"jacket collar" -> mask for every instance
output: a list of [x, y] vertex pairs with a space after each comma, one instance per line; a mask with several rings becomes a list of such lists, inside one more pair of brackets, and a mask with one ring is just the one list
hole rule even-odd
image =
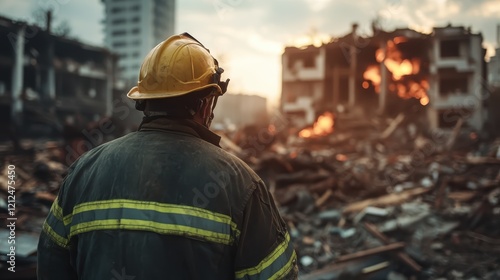
[[200, 124], [192, 120], [188, 119], [179, 119], [169, 118], [165, 116], [157, 116], [153, 117], [144, 117], [139, 127], [138, 131], [149, 131], [153, 130], [158, 131], [170, 131], [179, 132], [191, 135], [202, 139], [218, 147], [221, 147], [219, 145], [221, 137], [219, 136]]

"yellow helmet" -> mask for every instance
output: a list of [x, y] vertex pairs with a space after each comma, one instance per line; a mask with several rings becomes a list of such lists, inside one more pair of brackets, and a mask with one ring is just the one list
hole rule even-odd
[[128, 92], [127, 96], [133, 100], [166, 98], [179, 96], [207, 88], [213, 87], [217, 95], [222, 95], [226, 91], [229, 78], [224, 82], [220, 82], [220, 76], [224, 70], [219, 66], [217, 61], [201, 43], [187, 33], [172, 36], [160, 43], [148, 53], [144, 60], [140, 70], [138, 83]]

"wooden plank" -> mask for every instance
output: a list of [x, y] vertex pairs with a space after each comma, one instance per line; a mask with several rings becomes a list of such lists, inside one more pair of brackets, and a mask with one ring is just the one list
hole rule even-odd
[[328, 189], [321, 197], [316, 200], [315, 205], [317, 207], [319, 207], [323, 205], [330, 197], [333, 193], [334, 192], [330, 189]]
[[464, 121], [463, 118], [460, 118], [457, 122], [454, 127], [451, 135], [448, 140], [446, 144], [446, 149], [449, 150], [453, 147], [460, 132]]
[[452, 192], [448, 193], [448, 198], [458, 202], [464, 202], [469, 201], [477, 195], [477, 192], [473, 191], [455, 191], [457, 192]]
[[391, 121], [390, 125], [383, 131], [380, 137], [382, 139], [387, 139], [396, 129], [405, 118], [405, 117], [403, 113], [399, 113], [397, 117]]
[[367, 199], [365, 200], [352, 203], [343, 208], [343, 213], [345, 214], [357, 212], [361, 211], [365, 208], [369, 206], [374, 206], [381, 207], [400, 204], [406, 201], [415, 196], [421, 195], [428, 192], [432, 190], [432, 188], [428, 188], [420, 187], [422, 188], [417, 188], [398, 193], [394, 193], [386, 195], [376, 198]]
[[[381, 232], [378, 230], [376, 226], [370, 223], [364, 222], [364, 226], [367, 230], [369, 232], [378, 239], [385, 244], [390, 244], [391, 242], [389, 238]], [[400, 260], [414, 270], [414, 271], [419, 272], [422, 270], [422, 267], [413, 260], [409, 255], [404, 252], [399, 252], [396, 254], [399, 260]]]
[[397, 243], [393, 243], [373, 248], [341, 256], [335, 261], [338, 262], [344, 262], [369, 256], [397, 250], [401, 249], [405, 247], [405, 244], [402, 242], [395, 242]]

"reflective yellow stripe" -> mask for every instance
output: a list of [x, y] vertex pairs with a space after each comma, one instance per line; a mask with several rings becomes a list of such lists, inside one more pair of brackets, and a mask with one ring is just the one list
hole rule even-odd
[[53, 203], [51, 207], [51, 210], [54, 215], [58, 220], [62, 221], [64, 220], [63, 216], [63, 212], [61, 207], [58, 204], [58, 198], [57, 196]]
[[295, 258], [296, 260], [296, 253], [295, 250], [289, 259], [286, 265], [284, 266], [270, 278], [268, 279], [279, 279], [286, 275], [293, 269], [294, 265], [293, 262]]
[[56, 198], [51, 208], [46, 232], [61, 246], [67, 246], [71, 238], [78, 234], [95, 230], [117, 229], [140, 230], [155, 232], [161, 234], [171, 234], [190, 237], [230, 245], [239, 237], [240, 233], [230, 216], [190, 206], [170, 204], [146, 201], [139, 201], [124, 199], [118, 199], [89, 202], [76, 205], [71, 214], [64, 216]]
[[[256, 266], [254, 267], [238, 271], [235, 274], [236, 278], [242, 278], [246, 275], [250, 275], [249, 276], [261, 273], [265, 269], [271, 265], [275, 261], [285, 252], [289, 245], [290, 237], [288, 233], [286, 233], [285, 240], [281, 243], [267, 256]], [[279, 271], [273, 274], [274, 275], [279, 275]], [[288, 266], [285, 266], [279, 270], [286, 268]]]
[[64, 217], [63, 220], [65, 225], [71, 224], [73, 216], [79, 213], [89, 211], [102, 209], [125, 208], [156, 211], [162, 213], [168, 213], [190, 215], [230, 225], [236, 236], [239, 236], [240, 233], [236, 225], [229, 216], [199, 208], [190, 206], [170, 204], [146, 201], [139, 201], [123, 199], [116, 199], [112, 200], [107, 200], [83, 203], [75, 206], [72, 213]]
[[70, 232], [70, 238], [78, 234], [95, 230], [112, 230], [116, 229], [137, 230], [143, 230], [150, 231], [161, 234], [185, 235], [191, 237], [229, 245], [232, 243], [232, 239], [230, 235], [224, 234], [187, 226], [170, 224], [166, 224], [150, 221], [127, 219], [111, 219], [107, 220], [99, 220], [77, 224], [71, 227]]
[[46, 234], [50, 236], [53, 241], [58, 245], [64, 248], [67, 248], [69, 243], [68, 239], [65, 238], [56, 233], [47, 222], [44, 222], [43, 226], [43, 230]]
[[43, 225], [42, 230], [58, 245], [64, 248], [68, 248], [69, 239], [66, 238], [65, 234], [65, 230], [63, 222], [63, 216], [62, 209], [58, 203], [58, 199], [57, 196], [52, 205], [49, 213]]
[[[139, 201], [124, 199], [116, 199], [112, 200], [106, 200], [83, 203], [75, 206], [71, 214], [64, 216], [63, 221], [65, 226], [69, 227], [69, 238], [81, 233], [94, 230], [107, 229], [118, 229], [141, 230], [156, 232], [162, 234], [172, 234], [188, 236], [201, 239], [229, 245], [233, 243], [239, 237], [240, 233], [230, 216], [190, 206], [170, 204], [146, 201]], [[200, 219], [201, 224], [191, 224], [190, 219]], [[179, 224], [177, 218], [187, 222], [187, 224]]]

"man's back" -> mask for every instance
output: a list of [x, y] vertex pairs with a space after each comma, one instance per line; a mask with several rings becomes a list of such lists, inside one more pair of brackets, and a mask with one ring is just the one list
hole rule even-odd
[[190, 121], [177, 121], [163, 118], [144, 124], [141, 130], [96, 148], [83, 156], [71, 167], [45, 225], [40, 241], [39, 266], [59, 266], [61, 271], [51, 271], [40, 268], [39, 279], [159, 279], [221, 279], [250, 278], [261, 279], [293, 277], [296, 259], [284, 222], [280, 217], [268, 192], [259, 177], [240, 160], [216, 146], [214, 136]]

